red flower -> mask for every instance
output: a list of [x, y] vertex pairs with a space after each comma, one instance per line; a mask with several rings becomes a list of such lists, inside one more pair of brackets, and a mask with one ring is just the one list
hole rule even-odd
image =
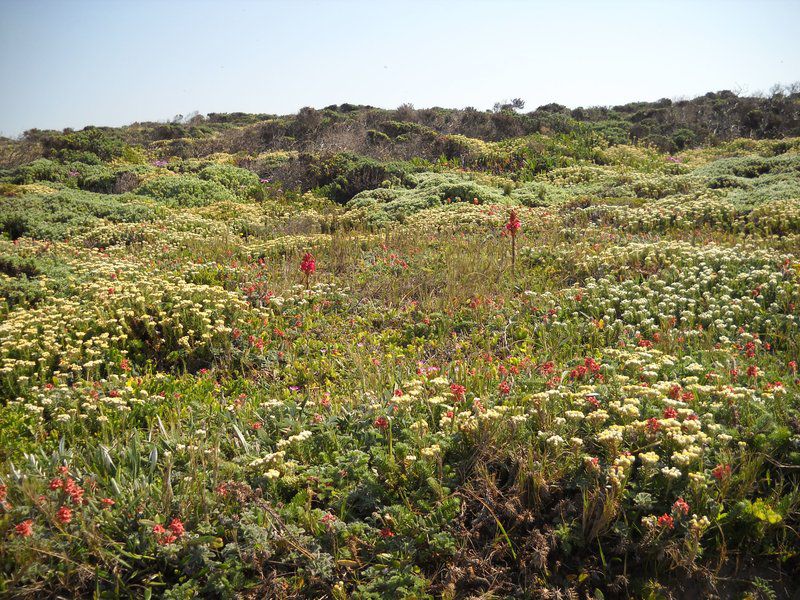
[[7, 493], [8, 489], [6, 485], [0, 485], [0, 503], [4, 502], [7, 496]]
[[659, 517], [657, 522], [659, 526], [664, 528], [673, 529], [674, 527], [674, 519], [666, 513]]
[[81, 504], [83, 500], [84, 489], [78, 485], [73, 479], [68, 477], [64, 482], [63, 487], [64, 490], [70, 497], [75, 504]]
[[518, 217], [516, 210], [512, 209], [509, 214], [509, 218], [504, 228], [513, 238], [521, 228], [521, 223]]
[[503, 381], [499, 384], [498, 389], [501, 394], [506, 395], [510, 393], [511, 389], [511, 387], [508, 381]]
[[63, 524], [67, 524], [71, 522], [72, 518], [72, 510], [66, 507], [67, 506], [63, 506], [57, 511], [56, 515], [57, 519]]
[[33, 522], [30, 518], [20, 523], [15, 526], [15, 533], [22, 537], [27, 537], [33, 534]]
[[466, 390], [465, 386], [454, 383], [450, 385], [450, 390], [454, 398], [454, 402], [464, 402]]
[[327, 526], [329, 526], [336, 521], [336, 516], [330, 513], [327, 513], [321, 518], [321, 522]]
[[251, 424], [251, 428], [254, 430], [259, 430], [263, 427], [262, 423], [258, 422], [254, 422]]
[[661, 429], [661, 425], [658, 419], [654, 417], [647, 420], [646, 427], [647, 431], [651, 433], [655, 433]]
[[390, 528], [386, 527], [387, 528], [383, 528], [380, 532], [381, 537], [385, 539], [388, 538], [394, 537], [396, 535]]
[[162, 525], [158, 524], [154, 525], [152, 530], [154, 534], [159, 535], [161, 535], [165, 533], [165, 529]]
[[388, 418], [384, 416], [379, 416], [381, 417], [376, 418], [373, 424], [377, 429], [386, 430], [389, 426], [389, 422]]
[[185, 533], [185, 529], [184, 525], [180, 519], [173, 518], [169, 526], [169, 530], [177, 537], [181, 537]]
[[307, 252], [304, 255], [301, 262], [300, 270], [308, 276], [314, 273], [316, 269], [316, 264], [315, 259], [312, 254]]
[[110, 498], [104, 498], [100, 500], [104, 508], [109, 508], [115, 504], [115, 501]]
[[687, 502], [680, 496], [675, 502], [672, 507], [675, 512], [684, 516], [688, 515], [690, 508]]
[[123, 371], [127, 371], [126, 372], [130, 370], [130, 365], [128, 360], [124, 358], [123, 358], [120, 363], [120, 367]]
[[727, 464], [718, 464], [712, 471], [712, 476], [719, 481], [723, 480], [731, 475], [731, 466]]
[[50, 490], [57, 490], [62, 488], [64, 484], [63, 480], [59, 478], [53, 478], [50, 482], [49, 486]]
[[666, 419], [672, 419], [677, 418], [678, 414], [676, 409], [672, 407], [667, 407], [663, 412], [663, 418]]

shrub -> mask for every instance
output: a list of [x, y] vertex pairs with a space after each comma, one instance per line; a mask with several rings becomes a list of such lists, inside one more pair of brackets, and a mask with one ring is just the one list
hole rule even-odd
[[137, 189], [136, 193], [152, 197], [170, 206], [190, 207], [195, 206], [202, 206], [216, 202], [234, 200], [235, 196], [228, 189], [218, 182], [209, 180], [203, 180], [193, 176], [185, 175], [159, 177], [146, 182]]

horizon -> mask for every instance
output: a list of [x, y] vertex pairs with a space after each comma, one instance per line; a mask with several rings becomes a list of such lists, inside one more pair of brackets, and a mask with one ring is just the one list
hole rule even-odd
[[[404, 103], [427, 107], [490, 109], [495, 102], [517, 97], [526, 101], [526, 112], [553, 101], [571, 108], [695, 98], [709, 92], [730, 90], [739, 95], [766, 94], [774, 85], [789, 85], [800, 79], [800, 41], [789, 24], [800, 19], [800, 3], [784, 0], [689, 3], [615, 2], [599, 5], [579, 1], [557, 6], [512, 1], [444, 3], [392, 2], [375, 5], [358, 1], [290, 3], [240, 0], [223, 4], [214, 1], [158, 3], [152, 1], [103, 3], [91, 0], [68, 3], [10, 1], [0, 5], [0, 77], [12, 83], [11, 92], [0, 97], [0, 136], [15, 137], [30, 129], [80, 129], [89, 125], [117, 127], [139, 122], [168, 122], [178, 115], [240, 112], [287, 115], [307, 106], [318, 108], [347, 102], [391, 110]], [[657, 19], [662, 38], [653, 39], [653, 19]]]

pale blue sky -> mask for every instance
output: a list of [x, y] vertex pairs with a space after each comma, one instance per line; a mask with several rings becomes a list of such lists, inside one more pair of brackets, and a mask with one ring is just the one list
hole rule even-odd
[[694, 96], [711, 90], [766, 91], [774, 84], [800, 81], [800, 0], [656, 1], [510, 1], [327, 1], [307, 2], [102, 0], [88, 1], [0, 0], [0, 133], [13, 136], [31, 127], [54, 128], [125, 124], [139, 120], [166, 120], [179, 113], [244, 112], [290, 113], [305, 105], [319, 107], [344, 101], [393, 108], [406, 101], [418, 107], [439, 106], [488, 108], [498, 100], [522, 96], [529, 110], [552, 101], [572, 106], [609, 105], [630, 101]]

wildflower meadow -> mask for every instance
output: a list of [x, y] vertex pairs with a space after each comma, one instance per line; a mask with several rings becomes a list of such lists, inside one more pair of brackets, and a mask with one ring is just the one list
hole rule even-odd
[[[147, 138], [157, 125], [53, 134], [25, 146], [6, 143], [0, 179], [0, 595], [9, 598], [616, 598], [792, 598], [800, 584], [800, 138], [713, 140], [681, 149], [613, 138], [585, 126], [493, 139], [437, 131], [394, 113], [356, 149], [310, 150], [295, 140], [277, 149], [264, 142], [275, 128], [301, 126], [255, 115], [181, 126], [175, 135]], [[321, 115], [337, 126], [366, 113], [331, 110]]]

